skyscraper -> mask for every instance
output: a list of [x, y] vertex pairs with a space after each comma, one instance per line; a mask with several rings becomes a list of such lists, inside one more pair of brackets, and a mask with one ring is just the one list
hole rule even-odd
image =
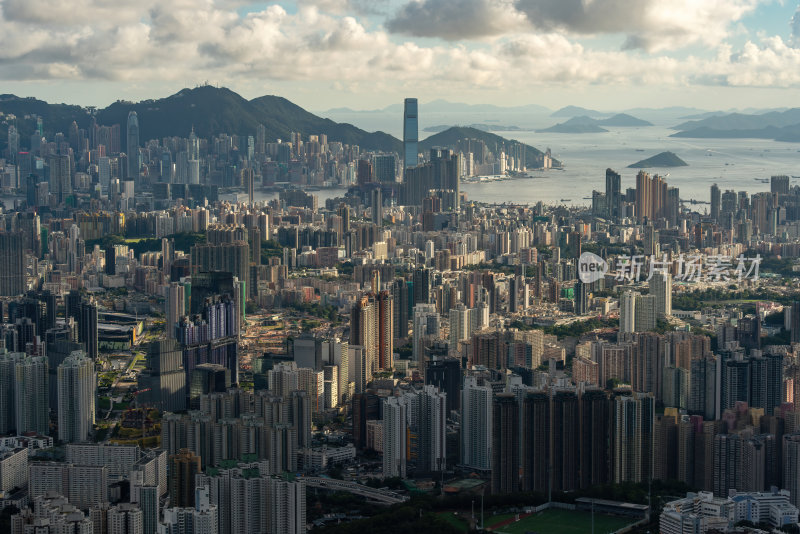
[[0, 232], [0, 296], [14, 296], [24, 294], [26, 285], [24, 236], [22, 232]]
[[633, 393], [632, 395], [624, 395], [616, 397], [614, 407], [614, 430], [613, 443], [614, 457], [613, 461], [614, 469], [614, 483], [649, 481], [652, 476], [653, 454], [653, 428], [655, 413], [655, 403], [652, 394]]
[[416, 98], [406, 98], [404, 102], [403, 138], [404, 146], [404, 165], [405, 169], [418, 165], [418, 102]]
[[492, 453], [492, 389], [488, 386], [478, 386], [476, 377], [466, 377], [464, 381], [464, 388], [462, 392], [462, 421], [461, 430], [462, 434], [461, 463], [471, 468], [487, 471], [491, 469]]
[[380, 186], [371, 191], [370, 197], [371, 201], [371, 215], [372, 223], [380, 227], [383, 226], [383, 205], [382, 192]]
[[800, 471], [800, 433], [796, 433], [783, 436], [783, 460], [782, 464], [783, 470], [782, 476], [783, 480], [782, 488], [789, 490], [791, 497], [791, 502], [796, 506], [800, 506], [800, 477], [797, 476]]
[[434, 304], [418, 304], [414, 306], [413, 325], [412, 354], [413, 361], [422, 362], [424, 358], [424, 347], [428, 340], [439, 335], [440, 321], [439, 315]]
[[662, 272], [656, 271], [649, 282], [651, 294], [655, 297], [655, 309], [657, 318], [663, 318], [672, 314], [672, 275], [667, 272]]
[[130, 111], [128, 115], [127, 124], [127, 151], [128, 171], [127, 175], [129, 179], [134, 179], [138, 177], [140, 164], [139, 151], [140, 140], [139, 139], [139, 125], [136, 111]]
[[551, 436], [551, 412], [549, 394], [543, 390], [527, 393], [523, 400], [522, 431], [523, 438], [522, 455], [523, 489], [527, 491], [535, 491], [546, 492], [549, 487], [549, 477], [552, 457], [550, 448]]
[[416, 428], [418, 439], [417, 472], [426, 473], [443, 471], [446, 466], [446, 393], [439, 391], [435, 386], [427, 385], [416, 394], [416, 398], [412, 406], [418, 410], [416, 417]]
[[406, 398], [390, 397], [384, 401], [383, 410], [383, 477], [398, 477], [405, 478], [406, 474], [406, 427], [407, 409]]
[[512, 393], [502, 393], [494, 396], [492, 423], [492, 451], [491, 492], [495, 494], [504, 493], [514, 493], [519, 491], [519, 446], [520, 434], [518, 401]]
[[611, 220], [618, 219], [620, 215], [621, 193], [621, 176], [610, 168], [606, 170], [606, 201], [607, 215]]
[[187, 374], [183, 366], [183, 355], [180, 347], [174, 338], [150, 343], [148, 347], [146, 361], [146, 369], [139, 374], [138, 381], [138, 387], [141, 392], [138, 400], [162, 411], [180, 411], [186, 409], [187, 382]]
[[99, 351], [98, 342], [98, 310], [95, 304], [88, 302], [82, 302], [79, 308], [78, 331], [78, 341], [84, 344], [87, 356], [93, 360], [97, 360]]
[[793, 301], [790, 310], [790, 339], [791, 343], [800, 343], [800, 301]]
[[159, 515], [159, 495], [158, 486], [143, 486], [138, 489], [139, 494], [138, 501], [138, 505], [142, 512], [143, 516], [142, 525], [142, 534], [157, 534]]
[[178, 454], [170, 456], [169, 461], [169, 492], [171, 505], [175, 507], [193, 507], [195, 504], [195, 478], [201, 471], [200, 457], [193, 452], [187, 449], [182, 449]]
[[84, 441], [88, 439], [95, 421], [96, 378], [93, 361], [82, 351], [75, 351], [58, 366], [57, 378], [58, 382], [58, 406], [59, 440], [66, 442], [73, 442]]
[[375, 181], [383, 183], [394, 183], [396, 180], [396, 157], [392, 154], [379, 154], [374, 156], [373, 161], [373, 170]]
[[[620, 332], [644, 332], [654, 329], [656, 325], [656, 302], [657, 298], [654, 294], [645, 295], [632, 291], [625, 291], [620, 299]], [[671, 310], [671, 296], [670, 298], [670, 312]]]
[[710, 214], [712, 221], [716, 222], [720, 222], [721, 197], [721, 193], [720, 189], [716, 183], [711, 186], [710, 201]]
[[17, 435], [29, 432], [45, 435], [49, 434], [49, 412], [48, 363], [46, 357], [37, 356], [25, 358], [15, 364], [15, 419]]
[[580, 487], [585, 488], [596, 485], [608, 483], [610, 476], [610, 464], [609, 460], [611, 432], [611, 406], [606, 392], [599, 389], [591, 389], [584, 392], [580, 398], [580, 434], [578, 439], [580, 448]]
[[69, 156], [64, 154], [53, 154], [47, 157], [48, 166], [50, 174], [49, 177], [49, 190], [59, 204], [63, 203], [68, 195], [72, 193], [71, 165]]
[[169, 339], [175, 339], [175, 328], [182, 316], [186, 315], [185, 304], [185, 286], [178, 282], [172, 282], [169, 287], [167, 297], [165, 304], [166, 308], [166, 316], [165, 325], [166, 337]]
[[17, 364], [25, 359], [26, 355], [20, 352], [8, 352], [4, 350], [0, 354], [0, 434], [8, 434], [16, 429], [15, 416], [16, 418], [16, 397], [15, 368]]
[[242, 185], [245, 191], [248, 195], [248, 203], [252, 206], [254, 199], [254, 191], [255, 173], [253, 169], [249, 167], [242, 169], [241, 175], [242, 179]]

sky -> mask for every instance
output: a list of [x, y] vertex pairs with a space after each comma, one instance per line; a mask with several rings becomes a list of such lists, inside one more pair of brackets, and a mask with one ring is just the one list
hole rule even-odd
[[456, 102], [508, 105], [540, 104], [554, 109], [569, 104], [608, 110], [679, 105], [707, 109], [794, 107], [800, 93], [800, 11], [797, 2], [774, 0], [301, 0], [261, 3], [227, 0], [0, 0], [0, 92], [83, 105], [105, 106], [118, 99], [135, 101], [166, 96], [203, 83], [228, 87], [247, 98], [276, 93], [312, 111], [343, 107], [379, 109], [413, 95], [424, 102], [440, 98]]

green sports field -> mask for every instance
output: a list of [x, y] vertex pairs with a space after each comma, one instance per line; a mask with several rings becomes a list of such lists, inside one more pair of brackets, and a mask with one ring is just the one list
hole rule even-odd
[[466, 520], [453, 514], [453, 512], [445, 512], [438, 515], [461, 532], [468, 532], [469, 528]]
[[[586, 534], [591, 533], [591, 512], [556, 509], [549, 509], [523, 519], [518, 522], [495, 528], [495, 532], [506, 534], [524, 534], [528, 532], [539, 534]], [[634, 522], [632, 519], [595, 513], [594, 524], [594, 534], [604, 534], [613, 532]], [[487, 519], [486, 523], [488, 528], [490, 523]]]

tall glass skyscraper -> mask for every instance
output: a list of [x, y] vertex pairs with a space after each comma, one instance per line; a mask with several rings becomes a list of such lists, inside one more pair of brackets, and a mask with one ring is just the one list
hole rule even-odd
[[418, 103], [416, 98], [406, 98], [404, 102], [403, 136], [404, 148], [404, 168], [406, 169], [418, 165]]
[[138, 117], [136, 111], [130, 111], [128, 116], [127, 125], [127, 146], [128, 168], [128, 176], [130, 180], [138, 177], [140, 164], [139, 157], [139, 130]]

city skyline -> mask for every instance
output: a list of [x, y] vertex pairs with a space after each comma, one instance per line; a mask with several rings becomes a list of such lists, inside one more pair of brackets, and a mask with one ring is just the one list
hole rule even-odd
[[[106, 108], [46, 105], [34, 99], [0, 95], [0, 531], [12, 534], [349, 534], [353, 532], [639, 532], [800, 532], [800, 108], [754, 113], [793, 102], [800, 74], [800, 9], [777, 0], [298, 0], [266, 4], [209, 0], [115, 6], [99, 0], [64, 5], [47, 0], [0, 0], [0, 73], [21, 96], [57, 87], [49, 101], [117, 99]], [[699, 113], [696, 106], [726, 107], [735, 96], [748, 114]], [[545, 109], [568, 103], [630, 112], [616, 115], [572, 107], [552, 114]], [[335, 121], [305, 111], [331, 108]], [[459, 107], [440, 100], [490, 104]]]
[[99, 1], [85, 0], [80, 10], [67, 6], [51, 6], [44, 0], [23, 3], [12, 0], [4, 2], [0, 23], [5, 56], [0, 70], [5, 92], [62, 102], [102, 106], [119, 98], [138, 101], [173, 93], [204, 82], [227, 85], [249, 98], [270, 94], [282, 95], [315, 112], [341, 106], [363, 109], [381, 108], [412, 93], [424, 102], [439, 98], [470, 103], [542, 104], [554, 109], [569, 104], [615, 109], [653, 104], [695, 106], [708, 109], [746, 108], [759, 101], [775, 106], [792, 106], [792, 92], [800, 83], [799, 17], [796, 4], [755, 0], [642, 2], [631, 5], [603, 0], [581, 5], [538, 0], [383, 1], [374, 3], [314, 1], [233, 4], [209, 0], [201, 4], [173, 3], [167, 7], [147, 1], [113, 11]]

